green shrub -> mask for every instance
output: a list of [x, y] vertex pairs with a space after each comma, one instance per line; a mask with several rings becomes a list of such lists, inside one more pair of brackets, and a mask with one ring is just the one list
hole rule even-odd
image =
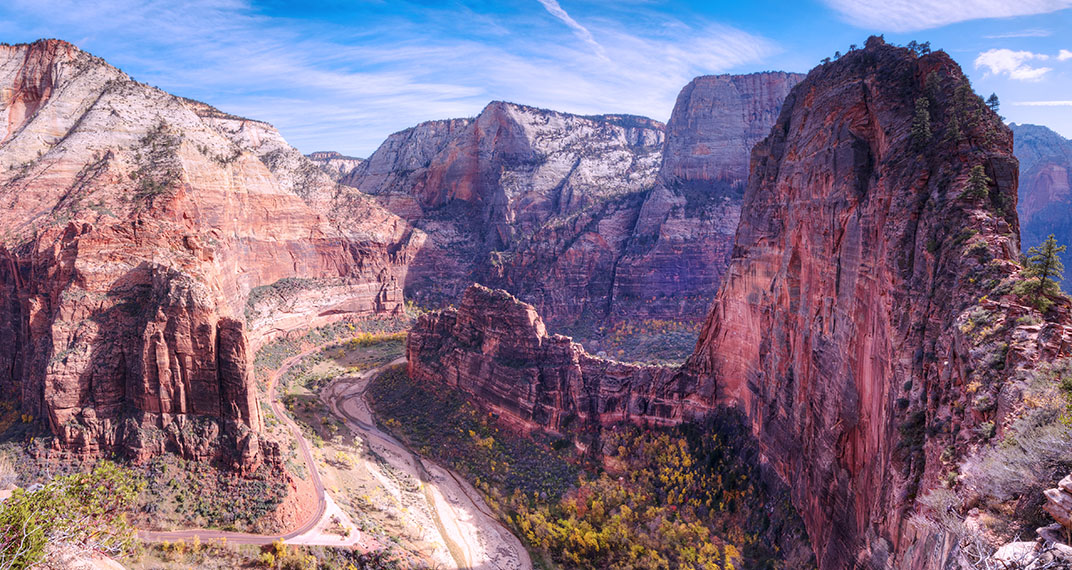
[[915, 103], [915, 113], [913, 121], [911, 134], [913, 147], [917, 150], [923, 150], [930, 141], [932, 137], [931, 124], [931, 118], [929, 110], [929, 100], [925, 97], [919, 97]]
[[135, 538], [133, 529], [126, 520], [126, 512], [144, 486], [131, 472], [105, 460], [89, 473], [81, 473], [57, 477], [40, 489], [33, 491], [18, 489], [0, 505], [0, 567], [18, 569], [30, 567], [44, 559], [46, 543], [63, 543], [116, 555], [128, 554], [134, 546]]
[[[999, 444], [974, 456], [965, 463], [964, 471], [967, 483], [982, 495], [1002, 501], [1025, 494], [1040, 493], [1054, 482], [1057, 473], [1067, 474], [1072, 468], [1072, 429], [1061, 420], [1061, 410], [1052, 408], [1032, 409], [1011, 424]], [[980, 426], [981, 435], [993, 436], [995, 429], [992, 421]]]
[[1028, 278], [1027, 287], [1023, 288], [1021, 293], [1037, 303], [1045, 301], [1046, 309], [1039, 308], [1044, 311], [1053, 303], [1047, 297], [1056, 295], [1060, 293], [1059, 282], [1063, 280], [1063, 273], [1064, 267], [1059, 255], [1065, 251], [1066, 246], [1058, 245], [1054, 235], [1050, 234], [1043, 244], [1029, 248], [1023, 274]]
[[151, 203], [155, 197], [169, 193], [181, 179], [182, 167], [178, 157], [178, 150], [182, 141], [181, 136], [172, 133], [167, 123], [162, 120], [140, 139], [135, 154], [136, 169], [129, 176], [137, 185], [134, 199], [146, 199]]

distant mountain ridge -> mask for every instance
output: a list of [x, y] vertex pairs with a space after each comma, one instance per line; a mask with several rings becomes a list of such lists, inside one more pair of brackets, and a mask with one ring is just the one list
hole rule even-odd
[[770, 130], [786, 93], [803, 75], [770, 72], [739, 76], [700, 76], [682, 91], [668, 126], [648, 118], [628, 115], [579, 116], [504, 102], [491, 102], [477, 118], [431, 121], [391, 135], [379, 149], [341, 181], [375, 197], [381, 205], [416, 225], [430, 236], [411, 268], [405, 293], [434, 306], [454, 301], [472, 280], [507, 289], [537, 306], [552, 324], [565, 325], [633, 318], [700, 319], [728, 262], [752, 146]]

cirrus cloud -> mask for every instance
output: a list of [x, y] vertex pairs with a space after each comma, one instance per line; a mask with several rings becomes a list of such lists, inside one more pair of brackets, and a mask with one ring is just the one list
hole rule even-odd
[[845, 21], [858, 27], [895, 32], [908, 32], [935, 28], [954, 23], [978, 19], [1001, 18], [1048, 13], [1072, 7], [1072, 0], [1019, 0], [1012, 2], [1005, 0], [823, 0], [829, 7], [840, 13]]
[[1055, 100], [1051, 101], [1034, 101], [1014, 102], [1013, 104], [1018, 106], [1039, 107], [1072, 107], [1072, 100]]

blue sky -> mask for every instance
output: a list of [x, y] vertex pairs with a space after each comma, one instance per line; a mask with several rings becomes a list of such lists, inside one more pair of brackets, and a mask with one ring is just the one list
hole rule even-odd
[[1042, 124], [1072, 138], [1072, 0], [802, 0], [795, 2], [755, 1], [565, 0], [332, 0], [313, 2], [230, 0], [154, 1], [6, 0], [0, 8], [0, 40], [15, 44], [49, 36], [68, 40], [118, 66], [136, 78], [176, 94], [202, 100], [226, 111], [271, 122], [301, 151], [334, 150], [357, 156], [368, 156], [388, 134], [425, 120], [476, 115], [490, 100], [505, 100], [576, 113], [634, 113], [666, 121], [679, 89], [696, 75], [770, 70], [807, 71], [819, 61], [881, 32], [890, 42], [926, 41], [949, 52], [970, 76], [978, 93], [1000, 95], [1003, 115], [1011, 121]]

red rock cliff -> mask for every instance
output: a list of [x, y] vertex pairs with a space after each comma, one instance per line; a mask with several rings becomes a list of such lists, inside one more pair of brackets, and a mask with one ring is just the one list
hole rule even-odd
[[[409, 234], [405, 223], [352, 192], [336, 192], [336, 185], [266, 124], [224, 114], [204, 104], [178, 98], [133, 81], [118, 70], [64, 42], [51, 40], [0, 49], [0, 111], [8, 119], [0, 150], [0, 326], [0, 384], [19, 400], [22, 410], [46, 422], [61, 448], [91, 454], [115, 451], [142, 457], [167, 449], [200, 459], [225, 454], [246, 468], [258, 459], [257, 432], [262, 426], [249, 362], [256, 344], [276, 331], [345, 313], [364, 314], [398, 309]], [[333, 220], [331, 210], [350, 219]]]
[[[793, 500], [804, 519], [821, 568], [882, 567], [905, 563], [910, 541], [905, 517], [922, 485], [933, 485], [941, 465], [927, 458], [938, 440], [949, 441], [935, 426], [960, 421], [937, 403], [958, 398], [964, 370], [977, 366], [957, 341], [957, 317], [1014, 270], [1019, 247], [1016, 205], [1017, 162], [1012, 153], [1012, 134], [969, 88], [959, 67], [942, 51], [920, 57], [872, 38], [866, 47], [815, 69], [791, 92], [769, 137], [753, 149], [752, 168], [731, 264], [688, 367], [696, 373], [712, 376], [719, 387], [719, 400], [740, 406], [750, 419], [765, 457], [792, 486]], [[970, 169], [981, 164], [992, 182], [979, 198], [963, 195]], [[927, 107], [932, 135], [928, 138], [912, 136], [918, 104]], [[979, 254], [964, 252], [966, 235]]]
[[[872, 37], [867, 46], [814, 70], [792, 90], [769, 137], [755, 147], [733, 258], [692, 357], [679, 371], [638, 367], [592, 359], [562, 337], [548, 337], [532, 307], [479, 288], [470, 289], [458, 310], [423, 317], [411, 335], [407, 352], [414, 377], [456, 385], [523, 425], [559, 431], [571, 413], [591, 427], [618, 420], [665, 424], [691, 420], [720, 405], [738, 407], [750, 423], [766, 462], [789, 484], [821, 568], [942, 568], [956, 556], [955, 539], [908, 522], [918, 497], [940, 486], [958, 459], [987, 444], [978, 434], [984, 422], [998, 429], [1021, 408], [1024, 371], [1072, 352], [1072, 329], [1066, 304], [1043, 316], [1012, 293], [1019, 276], [1016, 204], [1017, 166], [1010, 132], [971, 90], [959, 67], [943, 52], [920, 56]], [[966, 191], [971, 169], [981, 165], [989, 179], [984, 190]], [[918, 127], [925, 107], [931, 134]]]
[[634, 365], [589, 356], [580, 345], [561, 335], [548, 335], [544, 323], [533, 306], [522, 302], [506, 292], [473, 285], [467, 289], [458, 308], [422, 316], [411, 331], [407, 343], [408, 370], [413, 379], [442, 382], [467, 392], [481, 405], [501, 413], [504, 418], [526, 429], [536, 428], [559, 433], [582, 427], [595, 427], [625, 421], [657, 425], [671, 425], [699, 418], [709, 409], [704, 402], [714, 401], [712, 384], [698, 385], [695, 377], [672, 367]]

